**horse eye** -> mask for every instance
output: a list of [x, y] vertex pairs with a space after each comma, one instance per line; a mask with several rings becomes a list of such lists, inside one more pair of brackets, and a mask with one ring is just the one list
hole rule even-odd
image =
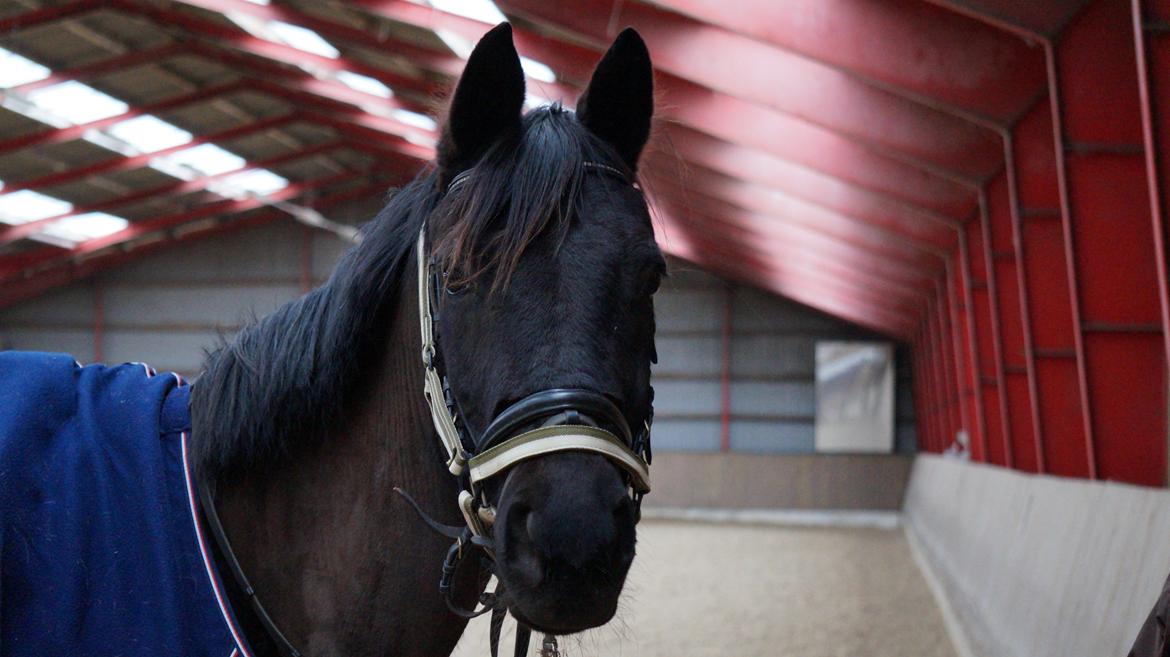
[[649, 297], [653, 295], [658, 291], [661, 284], [662, 272], [656, 269], [647, 272], [644, 277], [642, 287], [642, 296]]
[[452, 284], [445, 271], [443, 274], [443, 289], [446, 294], [450, 296], [458, 296], [466, 292], [470, 288], [470, 284]]

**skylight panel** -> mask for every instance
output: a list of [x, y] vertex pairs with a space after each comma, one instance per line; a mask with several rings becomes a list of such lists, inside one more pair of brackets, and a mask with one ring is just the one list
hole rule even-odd
[[288, 45], [303, 51], [329, 58], [336, 59], [340, 57], [340, 53], [334, 46], [312, 30], [280, 21], [269, 21], [267, 27], [282, 41]]
[[238, 199], [248, 196], [266, 196], [287, 187], [290, 182], [285, 178], [265, 169], [253, 169], [228, 176], [209, 185], [209, 189], [220, 195]]
[[280, 21], [263, 19], [243, 13], [228, 11], [225, 16], [255, 37], [282, 44], [313, 54], [332, 59], [340, 58], [340, 52], [330, 43], [313, 30]]
[[336, 72], [335, 78], [339, 81], [353, 89], [361, 92], [386, 98], [390, 98], [393, 94], [392, 90], [386, 85], [380, 81], [374, 78], [344, 70]]
[[51, 222], [42, 231], [30, 237], [34, 239], [41, 237], [50, 238], [42, 241], [50, 241], [61, 240], [67, 242], [69, 246], [88, 240], [106, 236], [124, 230], [130, 223], [124, 218], [101, 212], [91, 212], [67, 217]]
[[436, 9], [468, 18], [493, 25], [506, 21], [507, 19], [491, 0], [429, 0], [429, 4]]
[[79, 82], [73, 80], [33, 90], [26, 95], [27, 100], [33, 105], [56, 116], [77, 124], [87, 123], [125, 113], [129, 109], [127, 104], [119, 100]]
[[108, 128], [106, 133], [130, 145], [142, 153], [149, 153], [181, 145], [190, 142], [193, 137], [189, 132], [151, 115], [143, 115], [119, 122]]
[[459, 57], [466, 60], [470, 55], [473, 49], [474, 45], [471, 41], [458, 34], [448, 30], [443, 29], [435, 30], [436, 37], [437, 35], [449, 49]]
[[21, 190], [14, 192], [0, 195], [0, 222], [16, 225], [67, 213], [72, 210], [72, 204], [66, 201], [47, 196], [31, 190]]
[[396, 109], [391, 113], [394, 118], [408, 125], [425, 130], [434, 131], [437, 127], [436, 122], [429, 116], [403, 109]]
[[536, 80], [548, 83], [552, 83], [556, 82], [557, 78], [554, 71], [550, 67], [539, 61], [525, 57], [520, 57], [521, 64], [522, 68], [526, 75]]
[[45, 79], [51, 75], [51, 70], [44, 66], [6, 49], [0, 48], [0, 88], [9, 88]]
[[426, 147], [435, 147], [435, 140], [434, 138], [410, 132], [405, 133], [407, 134], [401, 135], [403, 139], [413, 144]]
[[156, 159], [165, 166], [182, 166], [202, 175], [216, 175], [244, 167], [246, 162], [243, 158], [225, 150], [217, 145], [208, 143], [185, 149]]
[[553, 101], [536, 94], [528, 93], [525, 102], [525, 107], [528, 109], [535, 109], [543, 106], [552, 105]]
[[246, 14], [235, 12], [226, 12], [225, 16], [242, 28], [254, 36], [271, 41], [279, 41], [267, 28], [267, 22], [262, 19]]

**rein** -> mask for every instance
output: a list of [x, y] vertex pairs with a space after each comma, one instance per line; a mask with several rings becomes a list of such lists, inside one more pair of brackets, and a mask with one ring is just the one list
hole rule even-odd
[[[496, 512], [485, 494], [482, 483], [504, 473], [523, 461], [565, 450], [601, 454], [626, 473], [627, 488], [635, 506], [635, 521], [639, 520], [642, 497], [649, 492], [650, 434], [653, 410], [635, 435], [620, 409], [604, 395], [581, 389], [547, 389], [530, 395], [501, 411], [479, 437], [472, 437], [459, 425], [457, 407], [447, 378], [439, 373], [435, 364], [437, 349], [434, 333], [433, 297], [440, 286], [431, 283], [440, 278], [432, 260], [426, 256], [426, 223], [424, 219], [416, 245], [418, 273], [418, 303], [424, 372], [424, 394], [436, 433], [445, 452], [448, 471], [459, 480], [460, 490], [457, 502], [466, 524], [461, 527], [447, 526], [430, 518], [405, 491], [394, 487], [431, 529], [453, 540], [442, 566], [439, 589], [448, 608], [459, 617], [472, 618], [491, 611], [490, 646], [492, 657], [497, 657], [501, 628], [507, 611], [501, 582], [493, 592], [480, 595], [480, 610], [461, 609], [452, 598], [455, 573], [460, 565], [475, 549], [482, 550], [485, 568], [494, 570], [494, 544], [490, 535]], [[200, 500], [205, 522], [224, 561], [258, 621], [282, 657], [302, 657], [269, 616], [249, 582], [231, 546], [214, 505], [214, 493], [209, 481], [200, 481]], [[532, 630], [518, 624], [514, 656], [526, 655]], [[584, 168], [628, 180], [624, 172], [603, 163], [585, 162]], [[542, 642], [541, 657], [560, 657], [556, 637], [546, 634]], [[445, 191], [449, 193], [468, 180], [473, 170], [467, 170], [454, 177]]]

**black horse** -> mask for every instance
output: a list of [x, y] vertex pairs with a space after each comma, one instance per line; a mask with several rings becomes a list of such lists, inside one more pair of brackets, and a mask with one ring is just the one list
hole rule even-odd
[[[665, 269], [643, 196], [632, 180], [652, 122], [652, 71], [646, 47], [634, 31], [623, 31], [598, 66], [575, 114], [552, 105], [523, 114], [524, 76], [506, 23], [488, 32], [471, 54], [448, 111], [435, 164], [396, 193], [324, 285], [247, 328], [211, 355], [191, 394], [195, 471], [214, 491], [214, 505], [241, 569], [287, 642], [309, 655], [446, 655], [452, 650], [467, 621], [447, 608], [471, 609], [478, 600], [506, 608], [524, 627], [564, 635], [609, 622], [634, 555], [637, 508], [645, 483], [628, 457], [648, 454], [654, 326], [652, 298]], [[547, 425], [584, 427], [597, 449], [555, 448], [504, 462], [503, 471], [472, 484], [463, 461], [482, 448], [484, 432], [501, 434], [492, 443]], [[259, 655], [288, 652], [229, 572], [233, 565], [222, 550], [216, 557], [244, 632]], [[440, 524], [479, 527], [464, 531], [446, 566], [455, 568], [450, 601], [435, 587], [452, 541], [430, 530], [393, 489], [403, 489]], [[460, 431], [452, 450], [437, 438], [432, 414], [452, 413]], [[423, 399], [424, 358], [446, 385], [432, 409]], [[433, 312], [434, 345], [421, 356], [420, 313]], [[481, 595], [491, 568], [503, 586], [498, 601]], [[469, 490], [465, 515], [457, 502], [461, 490]], [[495, 559], [461, 557], [481, 549]]]

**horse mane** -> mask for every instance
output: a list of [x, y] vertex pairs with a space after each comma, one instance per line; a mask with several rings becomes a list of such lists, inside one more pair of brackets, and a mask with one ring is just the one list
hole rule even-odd
[[588, 132], [570, 113], [555, 105], [534, 110], [524, 117], [520, 130], [493, 145], [449, 196], [439, 186], [439, 173], [429, 168], [393, 195], [386, 206], [363, 228], [361, 241], [344, 254], [326, 283], [240, 330], [233, 339], [208, 352], [204, 370], [193, 386], [191, 408], [194, 437], [191, 448], [197, 473], [210, 482], [228, 471], [250, 467], [287, 456], [291, 442], [300, 437], [320, 437], [339, 419], [361, 381], [363, 366], [373, 362], [393, 321], [403, 275], [413, 275], [414, 242], [425, 219], [440, 237], [433, 250], [450, 274], [449, 283], [467, 284], [490, 272], [493, 290], [506, 283], [528, 245], [546, 229], [565, 233], [579, 203], [584, 162], [597, 162], [624, 172], [625, 167], [609, 147]]
[[420, 226], [439, 198], [433, 172], [425, 172], [393, 194], [386, 206], [361, 231], [361, 241], [343, 255], [326, 283], [240, 330], [233, 338], [207, 354], [204, 370], [193, 384], [191, 406], [193, 437], [191, 447], [197, 472], [205, 478], [275, 458], [284, 454], [289, 437], [307, 430], [318, 432], [339, 416], [362, 366], [381, 341], [398, 295], [399, 285]]

